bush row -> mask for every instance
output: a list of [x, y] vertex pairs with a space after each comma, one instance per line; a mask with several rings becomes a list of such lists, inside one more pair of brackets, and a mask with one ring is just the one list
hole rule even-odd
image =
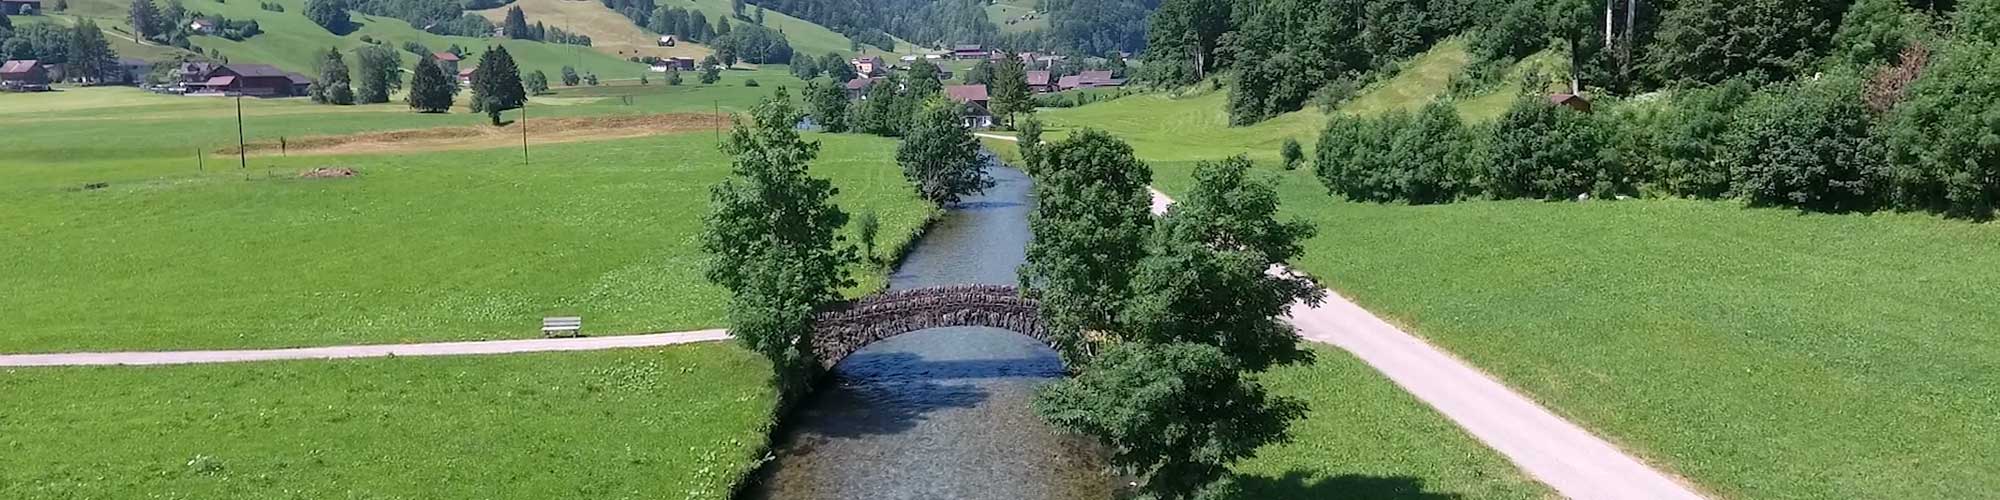
[[1753, 206], [1779, 206], [1826, 212], [1914, 210], [1975, 219], [1990, 219], [2000, 198], [2000, 71], [2000, 50], [1988, 42], [1955, 43], [1933, 58], [1920, 47], [1905, 53], [1904, 64], [1875, 70], [1871, 75], [1829, 74], [1758, 88], [1740, 81], [1682, 91], [1670, 99], [1598, 103], [1594, 113], [1553, 105], [1542, 95], [1525, 95], [1492, 125], [1465, 125], [1448, 103], [1434, 103], [1415, 113], [1397, 112], [1374, 118], [1335, 116], [1321, 134], [1314, 169], [1331, 192], [1362, 202], [1444, 203], [1470, 197], [1502, 199], [1556, 199], [1642, 195], [1741, 200]]

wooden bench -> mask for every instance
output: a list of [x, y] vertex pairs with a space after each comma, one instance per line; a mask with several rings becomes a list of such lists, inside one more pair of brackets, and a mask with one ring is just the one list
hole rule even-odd
[[542, 332], [545, 337], [576, 337], [580, 336], [582, 317], [545, 317], [542, 324]]

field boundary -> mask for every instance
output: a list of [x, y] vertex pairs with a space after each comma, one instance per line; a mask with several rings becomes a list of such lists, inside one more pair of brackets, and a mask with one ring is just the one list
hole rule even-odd
[[235, 350], [96, 352], [0, 355], [0, 367], [161, 365], [245, 362], [287, 360], [321, 360], [409, 356], [413, 357], [600, 350], [662, 346], [727, 340], [732, 338], [723, 328], [680, 332], [549, 339], [531, 339], [311, 347], [298, 348]]

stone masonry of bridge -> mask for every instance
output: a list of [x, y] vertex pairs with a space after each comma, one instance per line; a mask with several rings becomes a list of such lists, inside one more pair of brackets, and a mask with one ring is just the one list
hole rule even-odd
[[1047, 331], [1041, 319], [1039, 301], [1022, 297], [1016, 287], [1001, 285], [958, 285], [883, 292], [844, 303], [819, 314], [815, 319], [814, 332], [816, 353], [823, 366], [830, 368], [852, 353], [871, 343], [906, 333], [927, 329], [949, 327], [988, 327], [1014, 331], [1048, 344]]

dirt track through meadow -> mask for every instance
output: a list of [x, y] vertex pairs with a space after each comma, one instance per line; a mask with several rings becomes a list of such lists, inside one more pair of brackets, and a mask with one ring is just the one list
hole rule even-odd
[[[485, 149], [520, 145], [523, 138], [521, 122], [513, 122], [498, 127], [482, 125], [399, 130], [286, 138], [283, 144], [276, 140], [251, 141], [247, 149], [254, 156], [285, 154], [290, 155], [321, 155]], [[629, 138], [729, 127], [728, 115], [701, 113], [674, 113], [668, 114], [550, 118], [530, 118], [527, 122], [527, 140], [531, 145]], [[232, 155], [238, 153], [234, 146], [216, 150], [217, 155]]]

